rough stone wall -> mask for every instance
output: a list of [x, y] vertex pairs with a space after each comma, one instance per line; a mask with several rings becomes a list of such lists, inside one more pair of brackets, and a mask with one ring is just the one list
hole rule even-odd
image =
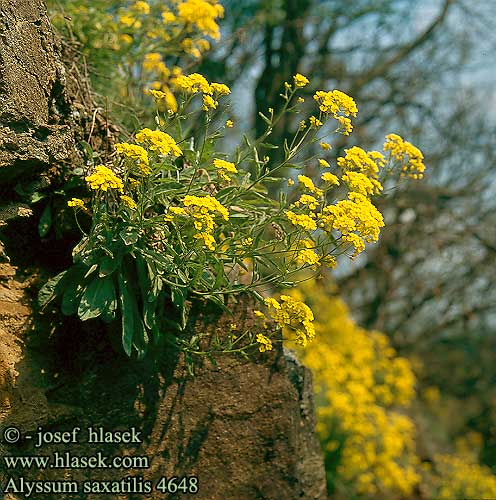
[[74, 129], [69, 102], [65, 93], [65, 69], [59, 57], [44, 4], [41, 0], [0, 0], [0, 181], [32, 174], [55, 163], [66, 160], [75, 154], [74, 139]]

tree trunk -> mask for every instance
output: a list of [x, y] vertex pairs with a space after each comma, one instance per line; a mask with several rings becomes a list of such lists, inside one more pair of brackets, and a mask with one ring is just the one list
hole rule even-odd
[[[170, 356], [158, 361], [133, 362], [112, 350], [108, 332], [100, 323], [38, 314], [32, 302], [45, 270], [32, 271], [27, 261], [18, 258], [16, 246], [10, 245], [7, 256], [0, 245], [0, 458], [0, 497], [9, 500], [25, 498], [32, 481], [40, 480], [30, 498], [92, 499], [103, 498], [143, 499], [180, 498], [255, 500], [326, 499], [323, 462], [314, 431], [315, 424], [310, 373], [281, 347], [248, 360], [231, 355], [218, 358], [216, 366], [205, 359], [192, 379], [183, 360]], [[79, 157], [74, 143], [83, 132], [80, 120], [75, 118], [81, 112], [68, 90], [65, 70], [41, 0], [0, 0], [0, 188], [8, 199], [14, 199], [11, 189], [15, 182], [37, 176], [58, 164]], [[250, 302], [243, 302], [235, 308], [234, 317], [204, 315], [190, 326], [202, 332], [224, 332], [233, 322], [242, 327], [253, 321]], [[21, 455], [55, 458], [58, 452], [61, 467], [8, 467], [4, 457]], [[104, 456], [143, 457], [143, 463], [114, 468], [105, 466], [105, 458], [94, 468], [73, 457], [94, 456], [99, 452]], [[102, 427], [106, 431], [130, 431], [131, 443], [89, 443], [91, 431]], [[190, 492], [164, 493], [156, 490], [174, 476], [190, 478], [182, 484]], [[48, 437], [77, 428], [73, 434], [61, 435], [67, 443], [49, 443], [37, 448], [38, 430]], [[1, 229], [11, 240], [14, 235], [15, 212], [10, 220], [4, 216]], [[19, 441], [12, 433], [13, 426], [21, 431]], [[194, 476], [198, 478], [198, 493], [194, 494]], [[41, 243], [30, 248], [34, 255], [41, 247]], [[28, 223], [37, 226], [33, 216]]]

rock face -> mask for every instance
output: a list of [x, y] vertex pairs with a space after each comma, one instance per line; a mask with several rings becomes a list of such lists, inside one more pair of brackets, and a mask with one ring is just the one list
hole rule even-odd
[[0, 0], [0, 181], [17, 178], [27, 173], [31, 174], [53, 163], [69, 158], [75, 152], [71, 112], [65, 92], [65, 71], [55, 47], [54, 38], [44, 4], [42, 0]]
[[[148, 481], [153, 490], [150, 499], [182, 498], [255, 500], [325, 500], [326, 494], [322, 458], [314, 430], [315, 424], [310, 374], [291, 354], [280, 348], [248, 360], [232, 355], [218, 356], [216, 366], [208, 360], [197, 366], [195, 376], [189, 376], [184, 361], [165, 354], [163, 359], [137, 363], [115, 353], [100, 324], [83, 325], [72, 319], [50, 340], [39, 330], [34, 339], [24, 333], [20, 325], [29, 324], [30, 312], [25, 305], [14, 311], [16, 303], [27, 302], [23, 285], [12, 276], [6, 276], [0, 291], [0, 374], [2, 410], [0, 417], [0, 428], [19, 427], [22, 433], [35, 436], [39, 427], [51, 432], [68, 431], [80, 426], [77, 443], [48, 444], [38, 449], [26, 439], [10, 446], [4, 442], [1, 449], [2, 455], [61, 456], [68, 452], [72, 457], [91, 456], [100, 451], [106, 456], [146, 457], [146, 468], [112, 469], [65, 468], [57, 469], [1, 470], [0, 481], [4, 488], [11, 481], [42, 479], [46, 481], [72, 480], [76, 482], [79, 495], [56, 495], [64, 499], [82, 498], [97, 499], [100, 495], [83, 492], [83, 481], [120, 481], [126, 477], [139, 476], [142, 483]], [[195, 322], [194, 331], [223, 333], [235, 321], [241, 330], [254, 323], [250, 308], [241, 303], [231, 316], [218, 317], [214, 323], [208, 315]], [[177, 495], [163, 494], [155, 489], [162, 477], [175, 477], [198, 477], [199, 493]], [[89, 443], [88, 427], [111, 431], [135, 429], [140, 434], [138, 443]], [[109, 498], [144, 498], [122, 490], [125, 494]], [[23, 495], [7, 493], [6, 500], [21, 499]], [[12, 268], [6, 263], [2, 269], [12, 275]]]
[[[204, 359], [192, 379], [183, 359], [166, 353], [154, 361], [132, 362], [112, 349], [112, 333], [97, 322], [82, 323], [73, 318], [41, 317], [32, 305], [38, 275], [26, 268], [26, 251], [40, 251], [30, 239], [30, 249], [23, 248], [23, 259], [17, 258], [15, 245], [10, 244], [8, 254], [0, 243], [0, 490], [1, 498], [8, 500], [26, 498], [19, 481], [46, 481], [44, 492], [34, 492], [30, 498], [90, 499], [173, 499], [235, 500], [322, 500], [326, 498], [323, 462], [314, 430], [315, 425], [310, 373], [281, 348], [246, 359], [231, 355], [218, 358], [216, 364]], [[32, 176], [76, 154], [74, 143], [78, 133], [72, 101], [66, 97], [64, 66], [60, 63], [42, 0], [0, 0], [0, 191], [5, 190], [21, 177]], [[56, 452], [61, 456], [126, 456], [129, 461], [144, 456], [141, 466], [135, 462], [128, 467], [67, 467], [5, 468], [4, 456], [49, 456], [53, 460]], [[191, 327], [192, 331], [223, 333], [235, 322], [241, 329], [253, 323], [250, 303], [240, 303], [232, 317], [201, 315]], [[115, 431], [133, 429], [140, 434], [137, 443], [88, 443], [89, 428]], [[77, 443], [48, 444], [35, 448], [39, 428], [52, 433], [81, 428]], [[198, 477], [198, 492], [165, 493], [155, 489], [174, 476]], [[8, 444], [3, 431], [12, 426], [19, 428], [23, 436], [30, 435], [34, 438]], [[16, 211], [12, 218], [1, 216], [1, 232], [13, 240]], [[62, 481], [76, 481], [77, 492], [67, 485], [64, 494]], [[84, 491], [83, 481], [102, 481]], [[153, 491], [139, 490], [149, 480]], [[34, 217], [25, 224], [38, 224]]]

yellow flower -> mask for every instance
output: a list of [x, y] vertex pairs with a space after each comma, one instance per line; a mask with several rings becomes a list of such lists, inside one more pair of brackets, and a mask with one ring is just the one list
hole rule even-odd
[[376, 179], [367, 177], [364, 173], [350, 171], [342, 176], [343, 181], [347, 183], [351, 191], [355, 192], [360, 193], [366, 196], [370, 196], [378, 194], [383, 190], [382, 184]]
[[228, 128], [232, 128], [234, 125], [233, 121], [229, 119], [227, 120], [226, 121], [225, 126]]
[[144, 175], [148, 175], [152, 172], [149, 166], [149, 160], [147, 151], [141, 146], [127, 143], [119, 143], [115, 145], [116, 151], [120, 154], [128, 157], [132, 159], [137, 161], [138, 166]]
[[317, 227], [316, 222], [309, 216], [305, 214], [297, 214], [292, 211], [288, 210], [284, 212], [288, 219], [294, 226], [298, 226], [308, 231], [315, 230]]
[[150, 90], [150, 92], [157, 101], [158, 102], [164, 102], [167, 109], [168, 109], [175, 113], [178, 109], [177, 102], [174, 95], [170, 90], [166, 89], [165, 91], [155, 90]]
[[353, 115], [351, 116], [356, 116], [358, 109], [353, 98], [338, 90], [333, 90], [328, 92], [321, 91], [317, 91], [313, 98], [319, 103], [319, 108], [323, 113], [332, 114], [335, 118], [339, 117], [338, 113], [342, 113], [346, 116]]
[[305, 188], [319, 196], [321, 196], [323, 191], [318, 188], [316, 188], [313, 182], [308, 176], [302, 175], [298, 175], [298, 179], [299, 183], [305, 187]]
[[95, 172], [90, 175], [85, 177], [85, 179], [91, 189], [96, 190], [106, 191], [109, 189], [117, 189], [122, 192], [123, 188], [123, 184], [121, 179], [110, 169], [102, 165], [95, 166]]
[[425, 170], [425, 166], [423, 162], [424, 157], [420, 150], [407, 141], [404, 141], [398, 134], [390, 134], [386, 137], [386, 141], [384, 144], [384, 151], [389, 151], [390, 155], [393, 159], [402, 163], [403, 167], [402, 172], [402, 176], [407, 176], [416, 179], [421, 179]]
[[330, 164], [324, 159], [319, 159], [318, 162], [319, 160], [319, 165], [324, 168], [330, 167]]
[[194, 73], [189, 75], [180, 75], [175, 79], [174, 84], [176, 87], [185, 92], [194, 94], [195, 93], [201, 92], [205, 94], [211, 94], [212, 90], [209, 83], [206, 78], [202, 75], [198, 73]]
[[282, 328], [285, 335], [290, 335], [294, 337], [296, 343], [304, 346], [315, 337], [315, 329], [313, 324], [314, 318], [312, 311], [305, 303], [290, 296], [286, 295], [281, 295], [280, 302], [272, 298], [264, 300], [268, 307], [270, 315], [278, 325]]
[[309, 80], [303, 75], [299, 73], [298, 73], [294, 76], [293, 77], [294, 83], [296, 87], [303, 87], [309, 84]]
[[328, 150], [332, 149], [332, 146], [329, 144], [325, 142], [320, 142], [320, 147], [324, 150]]
[[80, 208], [85, 208], [85, 206], [84, 201], [78, 198], [73, 198], [67, 202], [67, 204], [69, 207]]
[[139, 0], [134, 4], [130, 6], [131, 10], [133, 10], [140, 14], [147, 15], [150, 13], [150, 7], [147, 2], [140, 0]]
[[161, 15], [162, 17], [163, 22], [166, 24], [174, 23], [177, 19], [174, 13], [173, 13], [169, 11], [163, 11]]
[[148, 128], [140, 130], [136, 135], [136, 141], [140, 143], [145, 143], [153, 151], [157, 151], [163, 155], [172, 155], [177, 157], [182, 155], [182, 151], [178, 146], [174, 139], [170, 135], [158, 130], [153, 131]]
[[269, 351], [273, 349], [273, 346], [271, 341], [269, 338], [262, 334], [258, 334], [257, 333], [256, 340], [259, 344], [259, 351], [262, 352]]
[[203, 98], [203, 104], [202, 108], [205, 112], [211, 109], [216, 109], [218, 105], [217, 101], [213, 99], [211, 95], [204, 95]]
[[129, 208], [132, 209], [136, 209], [137, 207], [137, 205], [134, 200], [130, 197], [126, 195], [121, 195], [120, 198], [123, 203]]
[[329, 172], [326, 172], [322, 174], [321, 179], [331, 184], [339, 186], [339, 184], [340, 184], [337, 176]]
[[253, 239], [250, 237], [248, 237], [242, 240], [242, 245], [245, 246], [251, 246], [253, 243]]
[[220, 159], [214, 159], [213, 162], [214, 166], [218, 169], [222, 169], [232, 173], [237, 173], [238, 171], [236, 168], [234, 163], [230, 162]]
[[216, 39], [220, 39], [220, 31], [215, 19], [223, 17], [224, 11], [223, 7], [214, 0], [211, 2], [203, 0], [186, 0], [178, 4], [178, 17], [183, 23], [195, 25], [201, 33]]
[[294, 184], [294, 180], [291, 178], [290, 177], [287, 181], [287, 185], [289, 186], [293, 186]]
[[312, 128], [317, 128], [322, 126], [323, 124], [321, 121], [314, 116], [310, 116], [309, 120]]
[[229, 95], [231, 91], [227, 85], [220, 83], [213, 82], [210, 86], [212, 91], [213, 92], [221, 96]]

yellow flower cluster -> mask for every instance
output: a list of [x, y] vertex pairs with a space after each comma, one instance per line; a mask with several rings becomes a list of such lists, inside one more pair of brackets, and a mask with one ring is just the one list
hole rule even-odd
[[322, 190], [316, 187], [313, 182], [308, 176], [302, 175], [298, 175], [298, 179], [299, 183], [300, 184], [305, 188], [311, 192], [315, 193], [317, 196], [321, 196], [323, 194]]
[[231, 177], [227, 176], [227, 172], [234, 173], [238, 173], [234, 163], [230, 162], [220, 159], [214, 159], [213, 162], [214, 166], [217, 170], [220, 178], [226, 181], [231, 181]]
[[156, 151], [165, 156], [169, 155], [178, 156], [182, 155], [182, 151], [179, 147], [174, 139], [168, 134], [158, 130], [153, 131], [148, 128], [140, 130], [136, 135], [136, 141], [140, 143], [145, 143], [151, 151]]
[[309, 84], [309, 82], [308, 78], [303, 75], [299, 73], [297, 73], [297, 74], [293, 76], [293, 79], [295, 86], [300, 88], [305, 86]]
[[437, 455], [434, 460], [435, 472], [438, 477], [433, 478], [434, 488], [433, 497], [440, 500], [449, 500], [466, 498], [469, 499], [492, 499], [496, 498], [496, 477], [488, 467], [482, 466], [475, 463], [471, 463], [464, 457], [460, 457], [453, 455]]
[[218, 102], [215, 98], [229, 94], [230, 90], [228, 86], [224, 84], [215, 82], [211, 83], [202, 75], [198, 73], [194, 73], [189, 75], [181, 75], [175, 80], [174, 85], [177, 89], [188, 94], [203, 93], [203, 110], [206, 111], [217, 108]]
[[224, 10], [222, 6], [214, 0], [215, 1], [197, 0], [187, 0], [178, 4], [177, 13], [178, 18], [187, 25], [195, 26], [203, 35], [208, 36], [216, 40], [220, 38], [220, 30], [216, 20], [224, 16]]
[[149, 166], [149, 160], [147, 151], [141, 146], [127, 143], [119, 143], [115, 145], [116, 151], [120, 154], [130, 158], [136, 161], [139, 168], [142, 174], [147, 175], [151, 174], [151, 170]]
[[351, 318], [347, 307], [343, 302], [313, 282], [309, 282], [290, 292], [295, 298], [307, 300], [316, 314], [315, 329], [320, 341], [307, 350], [301, 352], [303, 362], [312, 370], [316, 394], [318, 422], [317, 429], [322, 441], [325, 453], [329, 455], [331, 461], [338, 461], [336, 483], [346, 490], [341, 492], [343, 498], [353, 498], [357, 495], [366, 495], [373, 498], [386, 497], [385, 493], [408, 496], [420, 479], [416, 471], [418, 463], [414, 447], [414, 425], [408, 417], [397, 412], [394, 408], [408, 405], [414, 397], [414, 374], [407, 360], [397, 357], [386, 336], [377, 332], [367, 332], [356, 325]]
[[308, 264], [314, 268], [318, 265], [320, 261], [320, 256], [314, 251], [315, 243], [311, 240], [307, 239], [303, 239], [298, 241], [298, 248], [296, 252], [296, 261], [298, 265]]
[[377, 241], [380, 233], [380, 228], [384, 226], [383, 216], [364, 194], [354, 192], [350, 192], [347, 200], [342, 200], [335, 205], [327, 206], [322, 210], [322, 214], [320, 218], [320, 227], [327, 232], [334, 230], [341, 232], [344, 241], [351, 243], [355, 248], [354, 257], [365, 248], [364, 241], [369, 242]]
[[345, 150], [345, 156], [337, 158], [337, 163], [345, 172], [352, 171], [357, 171], [364, 174], [370, 178], [377, 179], [380, 170], [385, 164], [385, 158], [381, 153], [376, 151], [368, 152], [357, 146]]
[[229, 211], [217, 199], [209, 195], [201, 197], [192, 195], [186, 195], [182, 201], [185, 208], [179, 207], [169, 207], [168, 212], [165, 218], [166, 221], [171, 221], [175, 219], [179, 216], [188, 216], [192, 218], [194, 227], [198, 232], [194, 234], [194, 238], [202, 240], [204, 245], [211, 250], [214, 250], [215, 239], [213, 233], [215, 226], [214, 217], [216, 213], [221, 216], [225, 221], [229, 220]]
[[359, 193], [365, 196], [371, 196], [379, 194], [383, 190], [383, 186], [377, 179], [371, 178], [364, 174], [360, 172], [349, 171], [342, 176], [342, 180], [346, 182], [350, 190], [350, 191]]
[[150, 93], [155, 99], [159, 105], [159, 110], [162, 103], [166, 109], [173, 113], [177, 112], [178, 107], [176, 99], [174, 95], [167, 86], [163, 86], [163, 90], [150, 90]]
[[350, 116], [356, 117], [358, 109], [353, 98], [338, 90], [333, 90], [328, 92], [322, 91], [318, 91], [314, 94], [314, 98], [318, 105], [321, 112], [326, 114], [332, 114], [334, 118], [338, 121], [340, 125], [339, 130], [345, 135], [349, 135], [353, 129]]
[[273, 346], [271, 341], [269, 338], [262, 334], [257, 334], [256, 339], [259, 345], [259, 351], [262, 352], [268, 351], [273, 349]]
[[302, 346], [304, 346], [315, 337], [315, 331], [313, 323], [314, 317], [311, 309], [303, 302], [288, 295], [281, 295], [279, 301], [273, 298], [269, 298], [265, 299], [265, 303], [269, 309], [269, 313], [272, 318], [282, 329], [284, 335], [293, 336], [296, 343]]
[[78, 198], [73, 198], [67, 202], [67, 204], [69, 207], [78, 208], [85, 208], [85, 206], [84, 201]]
[[424, 157], [420, 150], [407, 141], [404, 141], [398, 134], [390, 134], [386, 136], [386, 141], [384, 144], [384, 151], [389, 151], [391, 156], [393, 159], [402, 163], [402, 175], [410, 177], [414, 179], [421, 179], [425, 170], [425, 166], [423, 162]]
[[136, 209], [137, 207], [137, 205], [135, 201], [130, 197], [126, 195], [121, 195], [120, 198], [123, 203], [129, 208], [132, 209]]
[[123, 182], [113, 171], [106, 167], [102, 165], [95, 166], [95, 172], [90, 175], [85, 177], [85, 180], [88, 184], [91, 189], [95, 190], [106, 191], [109, 189], [117, 189], [122, 192], [123, 190]]
[[308, 215], [304, 214], [297, 214], [289, 209], [284, 212], [288, 219], [294, 226], [298, 226], [307, 231], [317, 230], [317, 225], [315, 220]]

